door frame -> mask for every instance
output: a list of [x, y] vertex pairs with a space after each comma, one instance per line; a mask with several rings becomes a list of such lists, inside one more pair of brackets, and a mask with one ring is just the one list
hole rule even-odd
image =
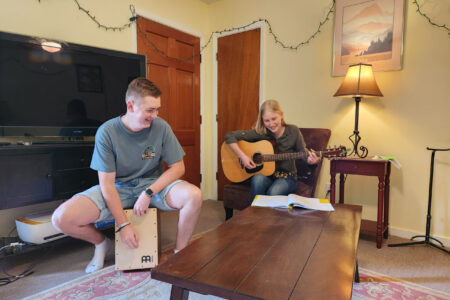
[[[141, 16], [145, 18], [164, 25], [186, 33], [199, 38], [200, 40], [200, 48], [204, 43], [204, 37], [202, 33], [180, 24], [151, 13], [138, 7], [135, 7], [135, 12], [137, 16]], [[204, 136], [205, 130], [205, 123], [203, 120], [200, 125], [200, 174], [202, 174], [202, 180], [200, 183], [200, 188], [204, 193], [205, 189], [206, 180], [205, 171], [205, 160], [204, 155], [201, 155], [201, 153], [205, 153], [205, 140]], [[204, 108], [205, 108], [204, 85], [205, 64], [202, 63], [204, 57], [200, 62], [200, 118], [204, 120], [205, 113]], [[132, 51], [137, 54], [137, 26], [135, 22], [133, 22], [131, 27], [132, 29]]]
[[214, 33], [213, 36], [213, 89], [213, 113], [212, 117], [213, 139], [213, 174], [213, 193], [208, 199], [218, 200], [218, 195], [217, 191], [218, 187], [218, 182], [215, 174], [218, 172], [218, 138], [217, 134], [218, 128], [218, 124], [215, 116], [218, 114], [218, 63], [216, 57], [218, 49], [218, 38], [235, 34], [260, 28], [260, 67], [259, 90], [259, 106], [262, 103], [264, 98], [263, 78], [264, 44], [264, 35], [265, 37], [264, 28], [265, 22], [262, 20], [255, 23], [243, 29], [237, 29], [221, 33]]

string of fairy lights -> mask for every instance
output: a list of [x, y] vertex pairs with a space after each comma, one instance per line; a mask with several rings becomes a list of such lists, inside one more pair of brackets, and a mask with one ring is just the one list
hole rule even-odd
[[332, 0], [332, 4], [325, 17], [319, 24], [314, 33], [305, 40], [294, 45], [289, 45], [282, 41], [273, 30], [269, 20], [265, 19], [259, 19], [239, 27], [234, 27], [218, 31], [215, 31], [211, 33], [205, 45], [201, 46], [199, 53], [197, 53], [189, 57], [180, 59], [169, 57], [164, 51], [159, 49], [151, 40], [147, 35], [144, 30], [142, 30], [136, 21], [138, 17], [136, 16], [134, 6], [130, 4], [130, 10], [132, 15], [129, 19], [129, 22], [121, 26], [114, 27], [101, 24], [90, 11], [82, 7], [77, 0], [73, 0], [76, 4], [79, 10], [83, 11], [93, 21], [101, 28], [106, 30], [121, 31], [130, 27], [132, 23], [136, 22], [138, 33], [144, 36], [145, 42], [153, 48], [158, 53], [168, 59], [177, 60], [188, 61], [201, 54], [205, 48], [209, 46], [213, 38], [214, 34], [223, 34], [229, 32], [243, 31], [259, 22], [263, 22], [268, 26], [268, 30], [277, 45], [278, 43], [282, 48], [292, 50], [297, 50], [301, 47], [306, 45], [320, 33], [322, 28], [330, 19], [330, 17], [334, 11], [335, 4], [335, 0]]
[[102, 28], [106, 30], [106, 31], [111, 30], [116, 31], [121, 31], [127, 28], [131, 27], [131, 25], [135, 22], [137, 18], [135, 15], [135, 10], [133, 5], [129, 6], [132, 15], [133, 16], [129, 18], [129, 22], [121, 26], [117, 27], [106, 26], [102, 24], [97, 20], [95, 16], [90, 13], [90, 11], [82, 7], [77, 0], [73, 0], [76, 4], [77, 5], [79, 10], [83, 11], [89, 18], [97, 24], [99, 28]]
[[445, 29], [450, 36], [450, 31], [449, 27], [448, 27], [444, 24], [438, 25], [440, 24], [435, 23], [429, 16], [422, 11], [418, 2], [416, 1], [418, 0], [413, 0], [413, 4], [415, 4], [417, 8], [417, 10], [416, 11], [422, 16], [427, 19], [430, 24], [437, 27]]
[[[327, 13], [324, 18], [319, 24], [317, 29], [305, 40], [296, 44], [289, 45], [281, 40], [273, 30], [269, 20], [261, 18], [239, 27], [234, 27], [218, 31], [215, 31], [211, 33], [208, 40], [205, 45], [201, 46], [199, 52], [189, 57], [181, 59], [170, 57], [163, 51], [158, 48], [150, 39], [145, 32], [140, 27], [137, 21], [138, 17], [135, 12], [135, 9], [133, 5], [129, 5], [131, 16], [127, 23], [121, 26], [108, 26], [103, 24], [88, 10], [81, 6], [78, 0], [73, 0], [80, 11], [84, 12], [92, 21], [96, 23], [98, 27], [105, 30], [120, 31], [130, 28], [133, 23], [136, 23], [138, 32], [139, 34], [143, 35], [145, 42], [161, 55], [169, 59], [175, 60], [188, 61], [201, 54], [205, 48], [209, 46], [213, 38], [214, 34], [222, 34], [230, 32], [243, 31], [259, 22], [263, 22], [267, 25], [269, 34], [273, 37], [275, 43], [285, 49], [297, 51], [303, 46], [307, 45], [320, 33], [322, 28], [330, 19], [330, 17], [334, 11], [336, 0], [332, 0], [332, 3]], [[431, 19], [427, 14], [423, 12], [417, 0], [412, 0], [412, 3], [416, 5], [417, 9], [416, 11], [427, 20], [433, 26], [441, 28], [447, 31], [450, 36], [450, 29], [444, 24], [438, 24]]]
[[80, 10], [86, 14], [92, 21], [96, 23], [98, 27], [107, 30], [118, 31], [122, 31], [130, 27], [134, 23], [136, 23], [138, 33], [144, 37], [144, 42], [149, 45], [158, 53], [167, 59], [181, 61], [190, 61], [201, 54], [211, 43], [214, 33], [219, 35], [230, 32], [243, 31], [257, 23], [263, 22], [267, 25], [269, 34], [271, 34], [276, 44], [280, 45], [282, 48], [290, 50], [297, 50], [301, 47], [306, 45], [320, 33], [322, 28], [330, 19], [330, 17], [334, 11], [335, 4], [335, 0], [332, 0], [332, 4], [324, 18], [319, 24], [317, 30], [305, 40], [294, 45], [289, 45], [281, 40], [273, 30], [269, 20], [260, 18], [262, 19], [255, 20], [245, 25], [238, 27], [234, 27], [218, 31], [215, 31], [211, 33], [205, 45], [201, 46], [199, 52], [187, 58], [174, 58], [167, 55], [164, 51], [159, 49], [151, 40], [147, 35], [145, 31], [141, 29], [137, 21], [138, 17], [136, 15], [134, 6], [130, 4], [131, 17], [129, 18], [129, 22], [121, 26], [108, 26], [100, 23], [94, 15], [90, 13], [90, 11], [81, 6], [78, 0], [73, 0], [78, 8]]

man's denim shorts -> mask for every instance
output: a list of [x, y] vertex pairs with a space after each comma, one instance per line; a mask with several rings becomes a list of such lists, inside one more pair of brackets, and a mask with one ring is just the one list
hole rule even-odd
[[[124, 209], [133, 208], [134, 204], [137, 200], [142, 191], [149, 187], [157, 178], [137, 178], [126, 182], [116, 182], [116, 187], [118, 192]], [[104, 199], [99, 185], [96, 185], [74, 196], [84, 196], [92, 200], [100, 210], [100, 216], [95, 222], [111, 219], [112, 215], [108, 208]], [[168, 205], [165, 198], [168, 192], [175, 184], [184, 181], [182, 180], [175, 180], [156, 195], [152, 197], [150, 207], [154, 207], [165, 211], [176, 210]]]

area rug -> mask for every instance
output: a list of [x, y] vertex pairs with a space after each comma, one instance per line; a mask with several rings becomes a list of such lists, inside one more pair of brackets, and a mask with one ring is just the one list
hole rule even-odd
[[[128, 300], [147, 299], [169, 299], [172, 285], [151, 279], [150, 271], [130, 272], [115, 271], [114, 266], [110, 266], [93, 274], [90, 274], [26, 298], [26, 300], [44, 299], [71, 300], [108, 299]], [[387, 299], [398, 300], [450, 300], [450, 294], [428, 288], [360, 268], [360, 283], [355, 283], [353, 289], [352, 300]], [[190, 300], [219, 300], [223, 298], [190, 292], [189, 297]]]

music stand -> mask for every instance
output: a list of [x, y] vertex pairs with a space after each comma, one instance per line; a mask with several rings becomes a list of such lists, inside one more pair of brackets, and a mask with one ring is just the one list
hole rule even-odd
[[[394, 244], [388, 244], [388, 247], [396, 247], [412, 245], [421, 244], [425, 244], [430, 245], [447, 253], [450, 254], [450, 251], [446, 250], [442, 242], [430, 236], [430, 229], [431, 211], [432, 189], [433, 178], [434, 166], [434, 159], [436, 151], [450, 151], [450, 148], [444, 149], [439, 149], [431, 148], [427, 147], [427, 150], [432, 150], [431, 158], [430, 175], [429, 192], [428, 207], [426, 227], [426, 235], [417, 235], [412, 237], [411, 240], [413, 240], [416, 238], [424, 238], [424, 240], [422, 241], [411, 242]], [[440, 246], [433, 243], [433, 240], [439, 243]]]

